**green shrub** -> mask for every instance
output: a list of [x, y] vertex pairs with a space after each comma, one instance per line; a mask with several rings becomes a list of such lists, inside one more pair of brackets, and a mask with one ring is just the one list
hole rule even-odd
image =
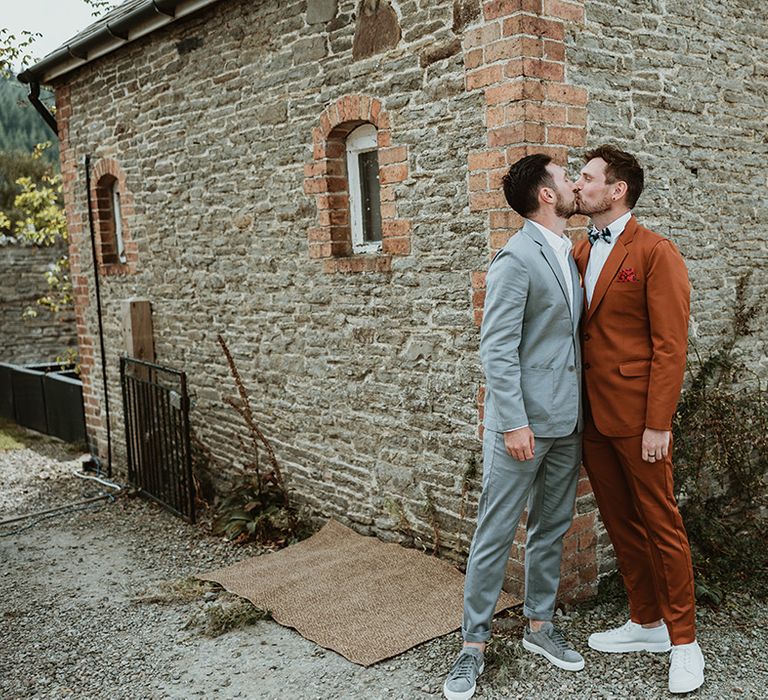
[[723, 341], [704, 359], [696, 346], [692, 344], [695, 361], [689, 364], [690, 383], [682, 395], [675, 418], [674, 441], [676, 493], [691, 543], [699, 599], [718, 604], [729, 589], [748, 587], [763, 598], [768, 594], [768, 523], [764, 514], [768, 499], [768, 396], [762, 381], [738, 356], [738, 342], [753, 333], [753, 326], [764, 303], [762, 298], [749, 305], [747, 300], [748, 274], [739, 279], [736, 290], [733, 318]]

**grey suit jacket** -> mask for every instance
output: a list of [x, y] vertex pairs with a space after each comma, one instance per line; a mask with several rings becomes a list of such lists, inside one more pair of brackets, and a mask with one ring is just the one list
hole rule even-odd
[[553, 250], [537, 227], [527, 220], [524, 226], [494, 258], [488, 270], [483, 322], [481, 330], [480, 353], [486, 380], [484, 423], [487, 430], [503, 432], [526, 425], [539, 437], [562, 437], [582, 429], [581, 384], [581, 356], [578, 332], [583, 300], [576, 264], [570, 256], [575, 314], [571, 314], [563, 274]]

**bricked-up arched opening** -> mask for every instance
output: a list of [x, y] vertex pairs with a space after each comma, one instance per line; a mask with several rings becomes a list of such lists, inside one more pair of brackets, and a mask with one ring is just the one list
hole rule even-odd
[[133, 200], [127, 188], [124, 173], [114, 159], [103, 159], [94, 166], [93, 173], [92, 200], [94, 209], [93, 214], [96, 223], [97, 243], [97, 255], [100, 274], [129, 274], [136, 271], [137, 254], [136, 245], [131, 239], [129, 231], [129, 219], [133, 214]]
[[[378, 99], [363, 95], [346, 95], [327, 107], [320, 117], [319, 126], [313, 129], [313, 161], [305, 165], [305, 193], [315, 195], [318, 214], [317, 225], [308, 230], [309, 254], [311, 258], [322, 259], [325, 272], [390, 271], [392, 256], [410, 254], [410, 221], [397, 218], [395, 186], [409, 178], [407, 147], [391, 145], [390, 119]], [[375, 127], [378, 150], [381, 233], [382, 238], [380, 252], [359, 254], [353, 253], [350, 208], [350, 188], [347, 167], [347, 137], [356, 129], [365, 124], [371, 124]]]

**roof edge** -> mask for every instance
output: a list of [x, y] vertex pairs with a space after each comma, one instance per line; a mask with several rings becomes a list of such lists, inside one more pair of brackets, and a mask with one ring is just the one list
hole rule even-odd
[[19, 81], [26, 84], [39, 83], [47, 83], [75, 69], [80, 67], [162, 27], [183, 18], [221, 0], [145, 0], [126, 13], [106, 22], [93, 32], [82, 31], [66, 43], [17, 76]]

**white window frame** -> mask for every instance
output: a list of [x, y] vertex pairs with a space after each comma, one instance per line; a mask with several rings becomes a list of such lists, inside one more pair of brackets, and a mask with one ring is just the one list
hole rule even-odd
[[362, 206], [362, 190], [358, 158], [359, 154], [378, 150], [377, 129], [371, 124], [367, 123], [356, 128], [346, 137], [346, 148], [347, 168], [351, 221], [351, 236], [353, 253], [359, 254], [379, 252], [382, 246], [382, 241], [364, 242], [364, 236]]
[[120, 264], [125, 264], [127, 260], [126, 256], [122, 230], [122, 216], [120, 202], [120, 194], [117, 179], [112, 183], [111, 190], [111, 194], [113, 215], [115, 239], [118, 260]]

